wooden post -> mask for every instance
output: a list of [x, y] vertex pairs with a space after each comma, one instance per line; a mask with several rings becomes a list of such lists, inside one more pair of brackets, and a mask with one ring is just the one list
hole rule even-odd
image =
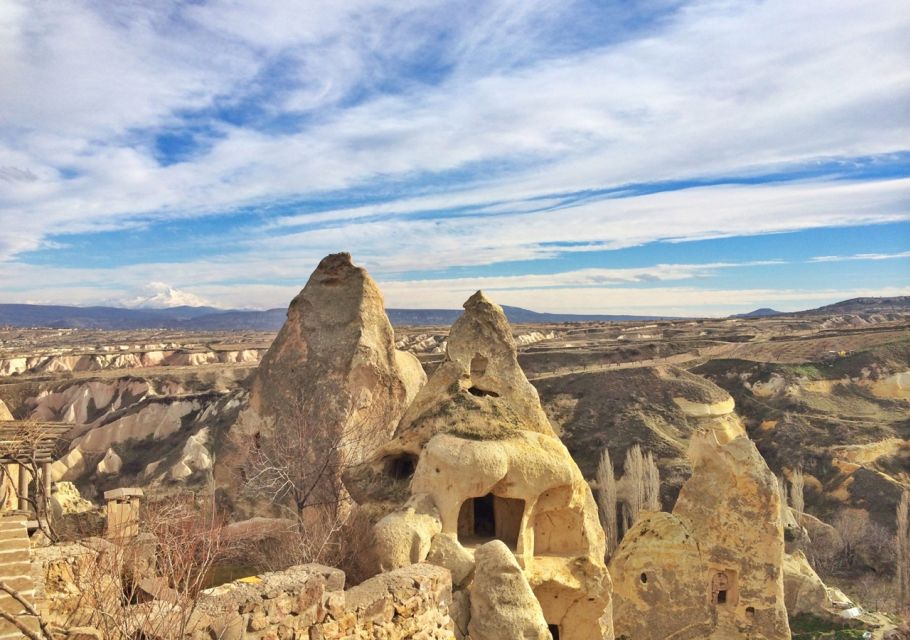
[[43, 511], [46, 517], [50, 520], [50, 502], [52, 484], [51, 475], [51, 462], [43, 462], [41, 468], [41, 480], [43, 484], [44, 494], [42, 498], [41, 497]]
[[28, 496], [28, 486], [29, 482], [28, 473], [28, 468], [24, 463], [20, 462], [19, 464], [18, 477], [18, 509], [21, 511], [28, 511], [29, 505], [27, 498]]

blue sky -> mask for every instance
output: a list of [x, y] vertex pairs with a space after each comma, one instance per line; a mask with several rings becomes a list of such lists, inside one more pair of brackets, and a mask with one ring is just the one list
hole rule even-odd
[[910, 295], [910, 16], [900, 0], [839, 1], [823, 0], [589, 2], [529, 0], [265, 3], [239, 0], [133, 3], [4, 1], [0, 9], [0, 302], [130, 304], [171, 287], [182, 301], [254, 308], [286, 306], [323, 254], [347, 250], [377, 278], [390, 307], [456, 307], [478, 287], [500, 302], [544, 311], [722, 315], [766, 305], [785, 310], [813, 307], [856, 295]]

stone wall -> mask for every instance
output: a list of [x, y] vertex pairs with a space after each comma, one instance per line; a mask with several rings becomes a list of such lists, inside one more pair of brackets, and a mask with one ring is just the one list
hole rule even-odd
[[451, 577], [448, 570], [428, 564], [416, 564], [377, 576], [347, 591], [343, 590], [345, 577], [343, 571], [318, 565], [304, 565], [228, 584], [209, 590], [201, 596], [197, 610], [205, 615], [205, 624], [193, 632], [192, 640], [208, 640], [213, 637], [229, 640], [282, 640], [294, 638], [307, 640], [360, 639], [381, 638], [387, 640], [410, 638], [417, 640], [454, 640], [454, 626], [449, 614], [452, 597]]
[[[34, 585], [31, 574], [30, 546], [25, 515], [5, 515], [0, 518], [0, 579], [9, 589], [13, 590], [28, 601], [34, 602]], [[37, 619], [26, 614], [22, 605], [3, 591], [0, 595], [0, 610], [15, 617], [18, 621], [32, 631], [37, 631]], [[21, 631], [8, 621], [0, 619], [0, 638], [20, 638], [24, 637]]]

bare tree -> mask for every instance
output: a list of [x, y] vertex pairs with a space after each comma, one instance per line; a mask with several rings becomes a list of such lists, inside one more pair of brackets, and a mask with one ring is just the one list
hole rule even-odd
[[790, 504], [797, 513], [804, 513], [805, 509], [804, 490], [804, 476], [801, 468], [797, 468], [792, 473], [790, 479]]
[[789, 507], [789, 501], [786, 483], [786, 480], [781, 476], [777, 476], [778, 490], [780, 498], [782, 516], [782, 520], [787, 522], [786, 511]]
[[353, 576], [362, 571], [370, 539], [368, 530], [343, 484], [342, 477], [344, 471], [357, 465], [384, 442], [384, 435], [375, 429], [369, 430], [349, 419], [345, 424], [319, 428], [311, 424], [302, 399], [283, 405], [281, 416], [273, 429], [254, 439], [249, 457], [244, 469], [243, 492], [255, 499], [267, 499], [293, 524], [269, 539], [252, 544], [250, 551], [259, 564], [271, 570], [283, 569], [296, 564], [317, 563], [340, 567]]
[[644, 463], [644, 486], [643, 509], [650, 511], [658, 511], [661, 509], [660, 498], [660, 475], [658, 467], [652, 453], [650, 452], [645, 456]]
[[606, 552], [608, 557], [612, 555], [616, 548], [618, 542], [617, 501], [617, 489], [613, 466], [608, 449], [605, 447], [600, 458], [596, 473], [596, 480], [598, 492], [598, 504], [601, 520], [606, 536]]
[[898, 587], [899, 608], [910, 608], [910, 512], [910, 490], [904, 489], [896, 513], [897, 528], [895, 538], [896, 564], [896, 575]]
[[659, 470], [652, 454], [643, 455], [638, 444], [632, 446], [626, 454], [623, 477], [620, 483], [625, 507], [623, 511], [623, 531], [627, 531], [636, 521], [643, 510], [652, 511], [660, 511], [660, 483]]

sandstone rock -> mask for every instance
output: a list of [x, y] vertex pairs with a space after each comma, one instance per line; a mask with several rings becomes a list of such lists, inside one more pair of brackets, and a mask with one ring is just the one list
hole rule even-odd
[[329, 471], [319, 478], [310, 496], [312, 503], [335, 502], [341, 491], [340, 469], [359, 461], [388, 441], [409, 400], [427, 379], [414, 355], [398, 353], [394, 347], [394, 334], [384, 310], [382, 295], [367, 271], [352, 264], [350, 254], [342, 253], [324, 257], [299, 295], [290, 303], [287, 320], [262, 360], [254, 376], [248, 409], [230, 431], [231, 451], [220, 456], [215, 480], [223, 486], [230, 485], [236, 468], [246, 464], [251, 441], [260, 437], [263, 443], [300, 428], [306, 430], [299, 439], [309, 443], [300, 453], [302, 460], [319, 469], [328, 456], [345, 455], [337, 464], [330, 460]]
[[744, 435], [720, 445], [714, 431], [705, 430], [693, 437], [689, 450], [694, 469], [692, 477], [683, 487], [673, 513], [689, 523], [693, 535], [698, 542], [710, 571], [709, 583], [703, 586], [712, 594], [711, 604], [717, 616], [716, 635], [731, 627], [748, 629], [754, 636], [769, 639], [788, 639], [790, 635], [783, 593], [784, 544], [781, 505], [776, 479], [752, 442]]
[[611, 573], [620, 578], [615, 586], [614, 623], [617, 635], [638, 639], [672, 638], [681, 640], [743, 638], [783, 640], [790, 636], [784, 597], [784, 553], [783, 512], [776, 480], [755, 446], [742, 431], [735, 416], [700, 411], [708, 421], [691, 437], [689, 453], [694, 473], [683, 486], [672, 514], [651, 514], [644, 517], [626, 534], [610, 562]]
[[452, 575], [453, 585], [462, 586], [472, 575], [475, 565], [474, 558], [470, 552], [459, 544], [456, 537], [451, 534], [439, 533], [433, 537], [429, 551], [426, 557], [426, 562], [449, 569]]
[[[548, 625], [558, 627], [561, 640], [599, 640], [612, 637], [609, 576], [603, 561], [605, 542], [590, 488], [548, 422], [535, 392], [517, 362], [515, 344], [503, 311], [478, 292], [465, 305], [465, 312], [449, 333], [447, 360], [438, 367], [400, 422], [394, 438], [355, 473], [344, 477], [354, 498], [372, 507], [386, 506], [402, 493], [412, 500], [376, 524], [379, 564], [389, 568], [424, 559], [452, 569], [457, 584], [469, 580], [472, 554], [483, 544], [494, 539], [504, 542], [517, 559]], [[405, 524], [414, 517], [408, 513], [416, 499], [433, 504], [436, 530], [430, 544]]]
[[686, 523], [678, 517], [669, 513], [659, 512], [645, 515], [628, 531], [610, 561], [609, 569], [613, 580], [613, 616], [616, 636], [638, 640], [689, 639], [709, 638], [714, 626], [704, 583], [708, 568], [697, 543]]
[[96, 472], [100, 475], [113, 475], [119, 473], [122, 467], [122, 460], [115, 450], [113, 448], [109, 448], [101, 462], [97, 465]]
[[53, 514], [57, 517], [66, 515], [83, 513], [91, 511], [95, 508], [94, 504], [90, 501], [83, 498], [74, 484], [70, 482], [61, 481], [54, 484], [50, 498], [50, 504]]
[[0, 421], [14, 420], [14, 417], [5, 403], [0, 398]]
[[388, 515], [379, 521], [374, 528], [376, 551], [381, 569], [387, 571], [396, 569], [425, 560], [430, 551], [432, 539], [441, 531], [439, 513], [431, 498], [424, 494], [416, 494], [400, 510]]
[[801, 614], [810, 614], [823, 617], [833, 606], [828, 597], [827, 588], [809, 564], [805, 556], [800, 550], [793, 554], [789, 554], [785, 557], [784, 570], [784, 584], [787, 613], [792, 617]]
[[169, 471], [170, 478], [176, 481], [184, 480], [194, 473], [202, 471], [209, 471], [213, 465], [213, 458], [207, 446], [209, 438], [209, 428], [204, 428], [188, 438], [181, 453], [181, 457]]
[[474, 579], [470, 590], [471, 618], [467, 628], [472, 640], [550, 640], [551, 636], [539, 604], [521, 568], [506, 545], [497, 539], [478, 548], [475, 555], [477, 566]]

